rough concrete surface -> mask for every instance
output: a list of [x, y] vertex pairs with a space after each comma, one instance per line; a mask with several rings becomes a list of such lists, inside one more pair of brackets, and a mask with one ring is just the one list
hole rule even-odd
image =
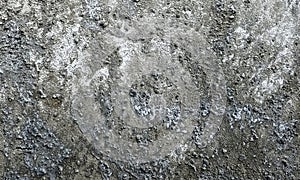
[[300, 44], [300, 0], [87, 0], [0, 0], [0, 177], [5, 180], [54, 179], [125, 179], [300, 179]]

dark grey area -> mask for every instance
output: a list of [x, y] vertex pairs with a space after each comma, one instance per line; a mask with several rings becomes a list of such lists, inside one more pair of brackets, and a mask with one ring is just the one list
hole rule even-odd
[[[206, 1], [184, 0], [146, 0], [69, 0], [65, 1], [51, 0], [0, 0], [0, 179], [14, 180], [45, 179], [240, 179], [300, 179], [300, 55], [300, 4], [299, 0], [218, 0]], [[131, 144], [140, 150], [129, 149]], [[80, 107], [81, 103], [91, 107]]]

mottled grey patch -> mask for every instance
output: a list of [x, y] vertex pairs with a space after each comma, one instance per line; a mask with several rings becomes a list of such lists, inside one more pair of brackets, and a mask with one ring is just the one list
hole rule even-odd
[[[224, 81], [221, 68], [214, 62], [214, 58], [201, 34], [192, 31], [188, 34], [184, 30], [171, 28], [163, 31], [161, 35], [152, 34], [153, 27], [160, 26], [157, 22], [164, 21], [160, 19], [144, 19], [150, 24], [140, 21], [133, 25], [128, 24], [131, 31], [124, 31], [125, 37], [120, 37], [115, 34], [105, 34], [114, 41], [108, 43], [111, 47], [118, 46], [112, 51], [108, 50], [106, 61], [107, 67], [103, 66], [99, 70], [95, 69], [86, 76], [73, 76], [75, 82], [71, 85], [78, 89], [72, 96], [72, 110], [74, 118], [83, 132], [99, 151], [113, 151], [117, 159], [128, 161], [142, 161], [154, 159], [164, 156], [186, 143], [193, 130], [201, 119], [201, 112], [206, 118], [202, 131], [198, 138], [199, 146], [204, 146], [211, 141], [219, 127], [225, 107], [225, 101], [223, 97], [225, 94]], [[151, 51], [146, 54], [143, 53], [140, 40], [148, 36], [154, 41]], [[90, 68], [92, 63], [101, 64], [102, 59], [91, 59], [81, 66], [81, 69]], [[106, 78], [98, 81], [98, 72], [104, 71], [103, 67], [108, 69]], [[201, 99], [209, 99], [210, 106], [201, 107]], [[86, 83], [77, 85], [78, 80]], [[90, 45], [100, 48], [97, 43]], [[144, 30], [136, 25], [145, 26]]]

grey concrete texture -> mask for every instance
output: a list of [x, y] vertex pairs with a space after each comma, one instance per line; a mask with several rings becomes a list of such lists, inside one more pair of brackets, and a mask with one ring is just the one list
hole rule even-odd
[[300, 179], [300, 47], [300, 0], [99, 0], [0, 0], [0, 180], [60, 179], [64, 180], [103, 179], [288, 179]]

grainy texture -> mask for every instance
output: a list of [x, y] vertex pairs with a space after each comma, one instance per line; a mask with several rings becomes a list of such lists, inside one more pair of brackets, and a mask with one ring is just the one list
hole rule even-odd
[[300, 179], [300, 173], [300, 66], [299, 34], [300, 30], [300, 0], [216, 0], [206, 1], [184, 0], [86, 0], [48, 1], [32, 0], [0, 0], [0, 179], [14, 180], [41, 179], [245, 179]]

